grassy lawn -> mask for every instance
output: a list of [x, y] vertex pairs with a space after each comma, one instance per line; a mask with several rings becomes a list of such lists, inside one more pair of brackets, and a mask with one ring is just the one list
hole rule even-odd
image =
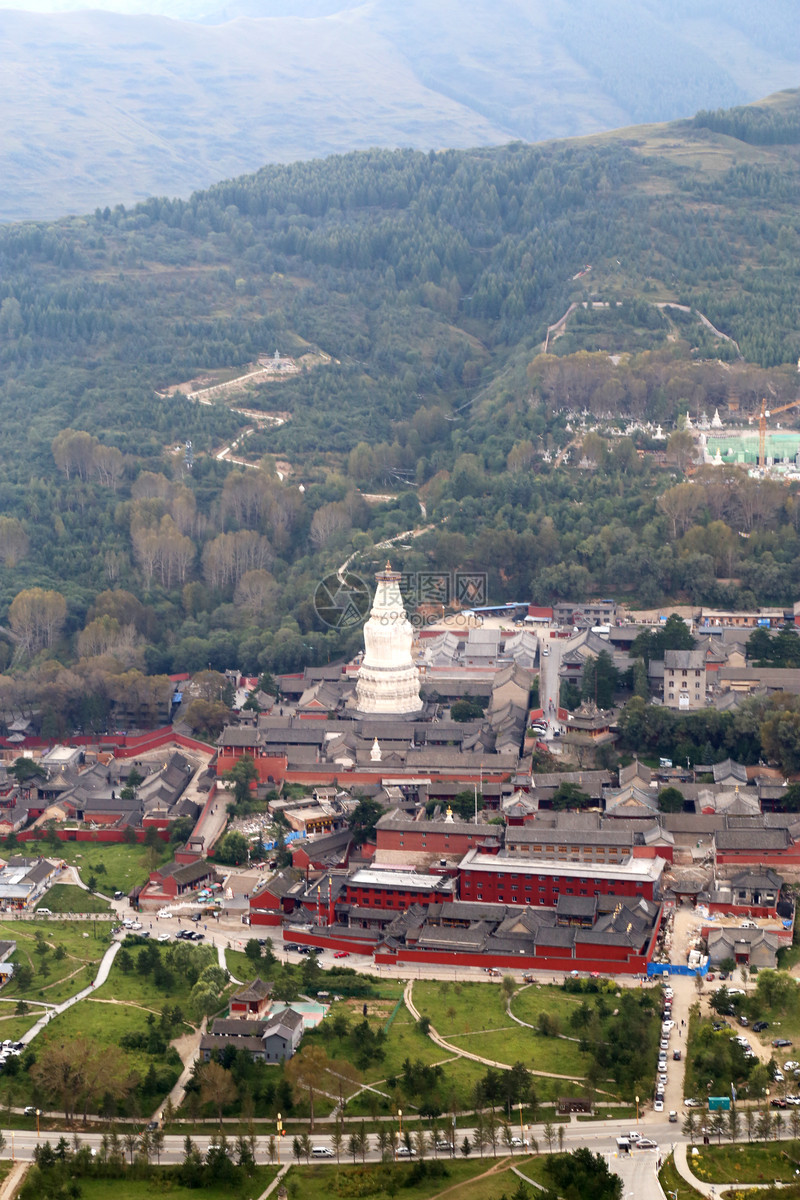
[[[107, 923], [82, 923], [43, 920], [39, 922], [24, 921], [4, 923], [3, 936], [17, 941], [17, 949], [11, 960], [16, 964], [25, 964], [34, 972], [30, 986], [22, 987], [18, 979], [12, 979], [4, 990], [4, 994], [28, 1000], [40, 1000], [52, 1004], [61, 1002], [85, 987], [96, 975], [96, 967], [110, 943], [110, 935]], [[49, 949], [43, 957], [37, 950], [37, 932], [43, 936]]]
[[[455, 1046], [508, 1065], [521, 1061], [530, 1069], [582, 1078], [589, 1064], [588, 1056], [581, 1053], [577, 1042], [541, 1035], [512, 1021], [506, 1012], [501, 987], [488, 983], [435, 983], [422, 981], [414, 986], [414, 1002], [418, 1010], [430, 1017], [438, 1033]], [[536, 989], [530, 988], [521, 994], [536, 993], [529, 1009], [535, 1004], [558, 1016], [571, 998], [555, 988]], [[514, 1012], [524, 1021], [529, 1019], [514, 1002]]]
[[123, 843], [59, 842], [55, 848], [45, 840], [25, 843], [24, 854], [32, 856], [39, 854], [52, 860], [60, 860], [74, 866], [80, 871], [83, 881], [87, 883], [89, 875], [94, 874], [100, 891], [110, 895], [116, 890], [122, 890], [127, 894], [133, 886], [144, 882], [153, 866], [157, 866], [171, 857], [172, 850], [168, 843], [162, 843], [153, 850], [140, 845]]
[[116, 1200], [149, 1200], [155, 1195], [166, 1192], [175, 1200], [189, 1200], [200, 1195], [206, 1200], [245, 1200], [260, 1195], [277, 1174], [277, 1167], [259, 1165], [252, 1176], [241, 1183], [230, 1183], [208, 1184], [198, 1190], [182, 1187], [174, 1177], [172, 1168], [154, 1168], [149, 1179], [137, 1180], [124, 1177], [117, 1179], [81, 1178], [79, 1182], [83, 1200], [106, 1200], [112, 1194]]
[[[111, 1000], [140, 1006], [150, 1011], [160, 1012], [166, 1004], [181, 1006], [187, 1015], [192, 984], [184, 972], [171, 966], [173, 959], [178, 964], [187, 958], [197, 958], [201, 968], [216, 964], [217, 958], [212, 948], [183, 943], [171, 944], [160, 947], [162, 961], [167, 967], [172, 978], [172, 986], [167, 990], [156, 986], [151, 975], [142, 975], [137, 968], [138, 957], [144, 952], [144, 946], [125, 945], [133, 962], [133, 969], [126, 975], [120, 964], [120, 954], [116, 957], [106, 982], [93, 995], [94, 1001]], [[234, 989], [232, 984], [225, 994]]]
[[767, 1183], [777, 1180], [784, 1182], [796, 1182], [795, 1172], [800, 1168], [800, 1143], [788, 1140], [768, 1144], [722, 1145], [698, 1146], [698, 1154], [690, 1157], [692, 1170], [705, 1183]]
[[109, 912], [111, 907], [108, 901], [98, 895], [94, 895], [74, 885], [62, 884], [54, 884], [36, 906], [36, 910], [43, 907], [55, 913], [102, 912]]
[[[140, 1009], [124, 1004], [107, 1004], [90, 997], [55, 1018], [37, 1040], [36, 1046], [38, 1054], [50, 1040], [67, 1041], [82, 1037], [102, 1046], [120, 1046], [120, 1039], [126, 1034], [147, 1032], [148, 1027], [146, 1021], [147, 1014]], [[158, 1093], [150, 1096], [154, 1107], [173, 1085], [181, 1070], [180, 1060], [173, 1048], [169, 1047], [166, 1054], [149, 1054], [146, 1049], [122, 1049], [128, 1069], [143, 1080], [152, 1065], [158, 1078]], [[0, 1080], [0, 1088], [5, 1081], [4, 1075]]]
[[[435, 1172], [413, 1184], [407, 1184], [407, 1177], [420, 1165], [404, 1163], [328, 1166], [292, 1166], [286, 1178], [287, 1190], [299, 1200], [326, 1200], [335, 1195], [357, 1196], [365, 1200], [385, 1200], [400, 1193], [404, 1200], [427, 1200], [460, 1184], [456, 1191], [448, 1191], [449, 1200], [496, 1200], [505, 1192], [507, 1196], [514, 1190], [518, 1181], [510, 1170], [500, 1170], [484, 1179], [476, 1180], [503, 1160], [471, 1159], [467, 1161], [440, 1162], [437, 1166], [427, 1159], [424, 1164]], [[293, 1194], [293, 1181], [298, 1187]]]
[[[380, 1060], [373, 1059], [362, 1072], [363, 1082], [374, 1083], [387, 1098], [370, 1093], [362, 1093], [348, 1104], [348, 1115], [366, 1115], [394, 1112], [399, 1100], [412, 1113], [421, 1101], [420, 1097], [408, 1096], [402, 1084], [403, 1063], [408, 1059], [413, 1063], [420, 1062], [425, 1065], [442, 1064], [444, 1073], [437, 1090], [444, 1105], [452, 1103], [459, 1109], [471, 1107], [475, 1084], [485, 1073], [485, 1068], [469, 1060], [459, 1058], [443, 1050], [421, 1033], [406, 1007], [402, 1004], [390, 1025], [384, 1045], [384, 1057]], [[367, 1021], [374, 1031], [384, 1029], [398, 1001], [391, 996], [387, 998], [351, 998], [333, 1004], [327, 1021], [329, 1029], [335, 1014], [345, 1014], [351, 1029], [364, 1021], [363, 1006], [367, 1006]], [[352, 1041], [321, 1033], [317, 1035], [332, 1059], [353, 1059]]]
[[690, 1186], [676, 1170], [672, 1154], [665, 1161], [658, 1175], [662, 1188], [666, 1194], [677, 1193], [684, 1200], [702, 1200], [702, 1193]]

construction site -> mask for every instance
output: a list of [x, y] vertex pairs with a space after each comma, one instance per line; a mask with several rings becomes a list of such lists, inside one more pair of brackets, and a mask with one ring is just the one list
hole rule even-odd
[[[788, 479], [800, 479], [800, 429], [781, 429], [781, 423], [774, 419], [780, 414], [791, 412], [790, 420], [796, 419], [800, 398], [773, 409], [769, 408], [766, 399], [762, 400], [756, 428], [751, 424], [741, 428], [724, 429], [717, 411], [711, 422], [701, 421], [693, 426], [687, 415], [686, 428], [697, 434], [705, 464], [718, 466], [741, 465], [751, 467], [756, 474], [765, 472]], [[773, 421], [775, 428], [768, 428]]]

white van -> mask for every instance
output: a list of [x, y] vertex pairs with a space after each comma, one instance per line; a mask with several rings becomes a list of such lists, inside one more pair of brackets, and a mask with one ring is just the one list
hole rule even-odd
[[319, 1158], [332, 1158], [334, 1154], [333, 1150], [327, 1147], [319, 1146], [313, 1146], [311, 1153], [312, 1157]]

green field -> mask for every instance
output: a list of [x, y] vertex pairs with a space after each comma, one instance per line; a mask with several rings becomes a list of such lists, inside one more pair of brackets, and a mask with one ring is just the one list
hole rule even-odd
[[[56, 1041], [70, 1041], [75, 1038], [86, 1038], [102, 1046], [120, 1046], [120, 1040], [125, 1034], [146, 1032], [147, 1028], [147, 1012], [127, 1004], [105, 1003], [90, 997], [56, 1017], [36, 1042], [38, 1053], [52, 1039]], [[172, 1087], [180, 1072], [181, 1066], [174, 1049], [170, 1048], [165, 1056], [153, 1056], [142, 1050], [123, 1050], [130, 1069], [142, 1079], [153, 1065], [164, 1082], [163, 1094]], [[154, 1105], [160, 1101], [154, 1098]]]
[[42, 908], [46, 908], [55, 913], [107, 913], [112, 909], [109, 902], [101, 896], [86, 891], [74, 885], [62, 884], [55, 884], [48, 890], [46, 894], [36, 906], [37, 911]]
[[357, 1196], [365, 1200], [386, 1200], [399, 1194], [406, 1200], [428, 1200], [448, 1189], [449, 1200], [496, 1200], [504, 1193], [509, 1196], [519, 1182], [510, 1170], [501, 1170], [486, 1176], [501, 1160], [476, 1159], [440, 1162], [435, 1166], [429, 1158], [426, 1162], [432, 1173], [415, 1184], [409, 1184], [406, 1179], [418, 1165], [405, 1163], [344, 1165], [292, 1166], [286, 1176], [287, 1188], [292, 1197], [292, 1181], [300, 1185], [296, 1195], [299, 1200], [330, 1200], [330, 1196]]
[[87, 882], [90, 875], [96, 876], [98, 890], [107, 895], [113, 895], [114, 890], [121, 890], [127, 895], [131, 888], [145, 881], [151, 869], [170, 858], [173, 850], [168, 843], [160, 843], [154, 850], [137, 844], [117, 843], [70, 842], [59, 841], [55, 847], [46, 840], [26, 843], [24, 849], [27, 856], [41, 855], [54, 861], [63, 861], [74, 866], [80, 871], [83, 882]]
[[[107, 922], [79, 922], [42, 919], [38, 921], [10, 921], [3, 924], [3, 936], [17, 941], [17, 949], [12, 958], [13, 963], [27, 966], [34, 972], [30, 986], [23, 987], [15, 978], [4, 988], [3, 996], [45, 1001], [49, 1004], [59, 1003], [78, 992], [95, 978], [97, 965], [110, 944], [110, 930]], [[38, 950], [37, 932], [47, 946], [47, 952], [43, 956]]]
[[800, 1168], [800, 1142], [788, 1140], [767, 1144], [721, 1145], [697, 1146], [699, 1153], [691, 1156], [691, 1167], [693, 1172], [705, 1183], [768, 1183], [773, 1181], [796, 1182], [796, 1173]]
[[[189, 1015], [189, 1000], [192, 984], [187, 976], [179, 970], [171, 970], [172, 983], [168, 989], [156, 986], [151, 976], [141, 974], [137, 966], [138, 958], [144, 947], [125, 945], [133, 962], [133, 969], [127, 974], [123, 971], [118, 954], [111, 968], [108, 979], [93, 995], [92, 999], [96, 1001], [112, 1001], [135, 1005], [149, 1011], [160, 1012], [165, 1003], [182, 1006], [185, 1014]], [[212, 947], [185, 943], [160, 945], [161, 959], [167, 966], [170, 962], [171, 951], [184, 957], [197, 956], [203, 967], [216, 964], [217, 960]], [[232, 984], [227, 990], [226, 995], [234, 988]]]
[[[505, 1010], [504, 998], [500, 987], [489, 983], [428, 983], [424, 981], [414, 985], [414, 1003], [419, 1012], [430, 1017], [437, 1032], [454, 1046], [510, 1066], [520, 1060], [531, 1070], [583, 1078], [589, 1064], [589, 1056], [581, 1053], [577, 1042], [558, 1037], [545, 1037], [511, 1020]], [[560, 1017], [562, 1027], [566, 1027], [566, 1016], [574, 1001], [559, 988], [544, 987], [540, 989], [527, 988], [513, 1001], [512, 1010], [523, 1020], [531, 1020], [537, 1013], [545, 1010]]]
[[103, 1178], [81, 1177], [79, 1183], [81, 1200], [107, 1200], [112, 1194], [115, 1200], [150, 1200], [155, 1195], [166, 1193], [175, 1200], [195, 1200], [199, 1195], [205, 1200], [247, 1200], [260, 1195], [277, 1174], [277, 1168], [270, 1166], [258, 1166], [251, 1177], [241, 1182], [224, 1182], [208, 1184], [199, 1189], [184, 1188], [174, 1177], [174, 1170], [170, 1168], [152, 1168], [147, 1178], [135, 1179], [124, 1176], [120, 1178]]

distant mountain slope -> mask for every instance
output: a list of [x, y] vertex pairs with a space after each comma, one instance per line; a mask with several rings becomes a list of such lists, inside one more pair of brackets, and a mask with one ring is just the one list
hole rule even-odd
[[372, 146], [456, 147], [571, 136], [736, 104], [800, 82], [800, 60], [794, 0], [772, 0], [768, 22], [757, 20], [744, 0], [673, 0], [668, 11], [654, 0], [618, 0], [610, 7], [588, 0], [377, 0], [360, 5], [344, 0], [233, 0], [227, 3], [158, 0], [146, 6], [164, 15], [145, 15], [138, 0], [113, 0], [106, 7], [124, 10], [48, 13], [0, 10], [0, 112], [4, 133], [0, 149], [0, 219], [47, 217], [158, 195], [180, 195], [271, 161], [290, 161]]

